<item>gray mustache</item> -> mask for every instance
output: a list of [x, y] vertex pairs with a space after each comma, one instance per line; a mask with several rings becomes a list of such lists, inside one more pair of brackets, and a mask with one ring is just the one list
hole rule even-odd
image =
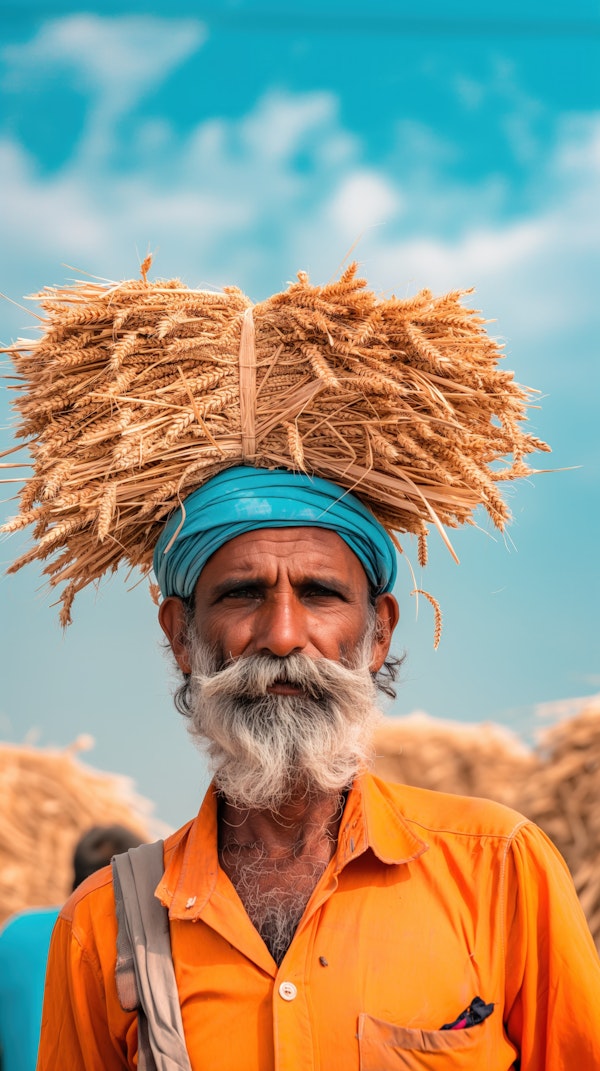
[[324, 658], [312, 659], [300, 653], [282, 658], [270, 655], [253, 655], [238, 659], [213, 674], [194, 676], [206, 697], [222, 696], [256, 698], [264, 697], [269, 687], [277, 683], [283, 683], [302, 688], [307, 695], [314, 699], [321, 699], [342, 688], [352, 686], [356, 680], [356, 669], [352, 670], [339, 663]]

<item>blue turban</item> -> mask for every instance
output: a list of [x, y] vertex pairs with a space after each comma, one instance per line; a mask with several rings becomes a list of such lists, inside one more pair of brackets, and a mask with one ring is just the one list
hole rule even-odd
[[392, 589], [397, 572], [396, 551], [391, 538], [372, 513], [351, 493], [324, 479], [281, 469], [273, 470], [241, 466], [224, 470], [191, 493], [184, 501], [184, 512], [180, 508], [170, 516], [155, 547], [153, 565], [162, 596], [175, 595], [185, 599], [191, 596], [201, 571], [208, 560], [221, 546], [242, 533], [265, 528], [318, 527], [335, 531], [359, 558], [371, 583], [378, 594]]

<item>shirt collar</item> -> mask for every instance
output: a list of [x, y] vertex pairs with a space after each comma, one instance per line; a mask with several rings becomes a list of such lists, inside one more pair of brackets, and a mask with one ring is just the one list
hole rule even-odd
[[340, 829], [337, 854], [339, 870], [369, 847], [382, 863], [391, 865], [411, 862], [428, 850], [428, 844], [414, 833], [404, 818], [398, 806], [391, 786], [370, 774], [365, 774], [357, 779], [350, 791]]
[[[339, 832], [335, 869], [338, 873], [351, 861], [370, 848], [380, 862], [387, 865], [407, 863], [419, 858], [428, 848], [428, 844], [413, 832], [399, 809], [392, 786], [368, 773], [356, 779], [349, 793]], [[219, 866], [217, 846], [217, 793], [212, 783], [207, 792], [197, 817], [180, 831], [168, 839], [165, 845], [165, 871], [155, 894], [169, 910], [170, 918], [193, 920], [199, 916], [223, 875]]]
[[168, 909], [170, 918], [189, 919], [197, 918], [216, 887], [220, 869], [218, 860], [217, 839], [217, 793], [212, 783], [207, 791], [197, 817], [165, 842], [165, 872], [154, 893]]

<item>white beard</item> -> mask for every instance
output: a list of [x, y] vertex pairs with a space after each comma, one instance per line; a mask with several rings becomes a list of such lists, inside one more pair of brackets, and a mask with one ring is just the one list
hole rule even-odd
[[[229, 802], [236, 806], [277, 811], [283, 803], [299, 797], [338, 793], [350, 785], [359, 772], [371, 765], [373, 732], [381, 717], [375, 706], [376, 687], [368, 667], [372, 650], [372, 629], [368, 630], [351, 667], [324, 658], [312, 659], [300, 654], [282, 658], [258, 655], [243, 657], [221, 668], [213, 651], [193, 635], [188, 636], [188, 651], [192, 668], [190, 685], [191, 729], [210, 758], [217, 786]], [[303, 695], [269, 694], [266, 688], [282, 680], [302, 687]]]

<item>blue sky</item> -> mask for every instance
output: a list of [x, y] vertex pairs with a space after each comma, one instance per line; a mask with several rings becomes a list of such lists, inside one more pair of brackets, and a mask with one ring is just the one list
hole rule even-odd
[[[505, 540], [483, 527], [452, 535], [462, 563], [457, 568], [436, 536], [431, 538], [431, 563], [419, 581], [440, 599], [446, 623], [441, 648], [432, 652], [432, 621], [426, 604], [415, 614], [409, 571], [401, 568], [397, 592], [403, 610], [396, 648], [409, 652], [394, 714], [423, 709], [435, 716], [472, 721], [497, 720], [530, 737], [541, 723], [600, 689], [597, 631], [599, 512], [597, 301], [600, 225], [600, 13], [597, 3], [486, 3], [429, 3], [425, 14], [401, 2], [214, 3], [133, 5], [0, 3], [0, 290], [17, 302], [43, 285], [64, 283], [77, 270], [112, 279], [136, 276], [140, 257], [152, 249], [158, 276], [178, 276], [191, 286], [237, 284], [255, 301], [285, 287], [300, 268], [320, 283], [337, 273], [352, 251], [373, 288], [389, 294], [476, 286], [473, 303], [491, 319], [519, 381], [541, 389], [540, 409], [531, 412], [531, 424], [553, 446], [552, 465], [567, 469], [509, 489], [515, 521]], [[44, 744], [65, 745], [84, 732], [97, 740], [89, 762], [131, 776], [165, 821], [178, 824], [195, 811], [206, 773], [171, 705], [169, 668], [145, 585], [119, 577], [79, 598], [73, 627], [63, 636], [36, 567], [0, 582], [2, 613], [0, 738], [19, 742], [32, 732]], [[6, 302], [0, 309], [0, 339], [5, 343], [33, 332], [33, 319]], [[12, 443], [7, 391], [1, 391], [0, 449]], [[18, 554], [22, 539], [0, 542], [3, 567]], [[0, 508], [4, 518], [16, 512], [7, 487]]]

